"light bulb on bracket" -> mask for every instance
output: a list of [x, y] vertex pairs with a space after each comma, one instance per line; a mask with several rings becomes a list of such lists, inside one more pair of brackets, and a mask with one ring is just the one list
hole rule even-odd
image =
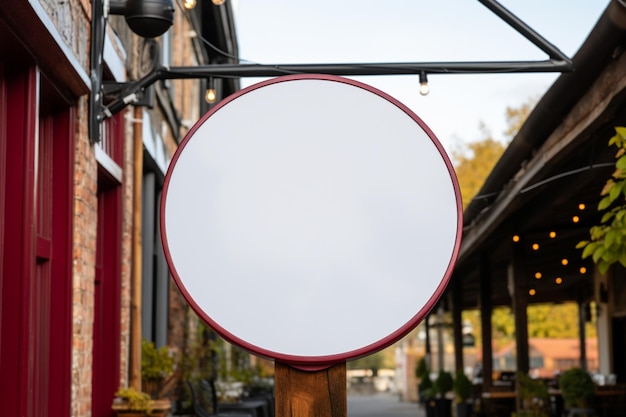
[[217, 96], [214, 84], [214, 82], [213, 78], [209, 78], [207, 89], [205, 95], [205, 99], [207, 103], [212, 104], [216, 102]]
[[419, 81], [420, 85], [419, 90], [420, 95], [424, 96], [429, 94], [429, 87], [427, 77], [427, 75], [425, 71], [421, 71], [419, 77]]

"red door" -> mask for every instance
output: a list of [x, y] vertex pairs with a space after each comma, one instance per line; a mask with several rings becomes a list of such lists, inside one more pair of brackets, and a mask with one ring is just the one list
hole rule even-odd
[[0, 250], [0, 391], [3, 399], [0, 403], [0, 414], [16, 416], [54, 416], [70, 414], [71, 384], [71, 233], [72, 160], [73, 138], [71, 134], [74, 116], [71, 106], [59, 98], [35, 66], [16, 68], [0, 68], [0, 167], [0, 235], [1, 241]]
[[[96, 260], [93, 349], [92, 408], [92, 417], [111, 417], [111, 404], [120, 382], [120, 340], [121, 242], [121, 213], [122, 195], [119, 181], [109, 174], [106, 167], [100, 163], [98, 174], [98, 217]], [[121, 164], [122, 157], [123, 127], [121, 116], [118, 116], [105, 122], [102, 143], [94, 146], [100, 146], [110, 159], [109, 164]]]

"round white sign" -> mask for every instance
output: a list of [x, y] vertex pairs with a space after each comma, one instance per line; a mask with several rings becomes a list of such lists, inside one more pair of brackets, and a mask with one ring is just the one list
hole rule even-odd
[[166, 176], [161, 204], [161, 223], [163, 246], [173, 278], [194, 310], [224, 338], [256, 354], [301, 367], [325, 366], [375, 352], [395, 342], [415, 327], [435, 304], [449, 280], [461, 242], [462, 210], [456, 175], [442, 147], [428, 127], [402, 103], [368, 85], [341, 77], [320, 75], [296, 75], [277, 78], [248, 87], [221, 102], [190, 130], [175, 154]]

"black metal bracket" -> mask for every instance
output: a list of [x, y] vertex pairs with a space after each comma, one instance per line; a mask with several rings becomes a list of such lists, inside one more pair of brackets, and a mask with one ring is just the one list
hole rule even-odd
[[170, 79], [230, 78], [257, 77], [271, 77], [289, 74], [322, 74], [343, 76], [408, 75], [431, 74], [528, 73], [533, 72], [569, 72], [573, 70], [572, 60], [495, 0], [478, 0], [496, 15], [548, 55], [550, 59], [541, 61], [509, 61], [378, 63], [268, 65], [260, 64], [217, 64], [192, 67], [159, 67], [137, 81], [121, 84], [116, 94], [109, 94], [113, 100], [107, 105], [103, 105], [102, 76], [102, 50], [106, 17], [97, 15], [102, 11], [102, 0], [93, 0], [92, 47], [92, 66], [91, 70], [92, 90], [90, 97], [89, 134], [93, 142], [99, 142], [99, 123], [119, 112], [129, 105], [140, 105], [147, 91], [156, 81]]

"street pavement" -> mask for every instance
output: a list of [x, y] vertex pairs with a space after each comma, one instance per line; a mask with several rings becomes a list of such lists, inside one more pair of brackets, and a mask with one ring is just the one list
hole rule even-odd
[[382, 392], [369, 395], [349, 394], [347, 398], [348, 417], [425, 417], [425, 412], [421, 406], [414, 402], [404, 402], [400, 401], [397, 394]]

